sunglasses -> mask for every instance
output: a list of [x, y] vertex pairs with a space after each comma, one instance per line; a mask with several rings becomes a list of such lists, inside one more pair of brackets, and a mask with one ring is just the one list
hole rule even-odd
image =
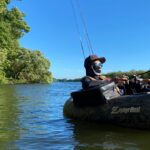
[[94, 62], [93, 65], [94, 67], [98, 67], [102, 68], [103, 66], [103, 64], [101, 62], [97, 63]]

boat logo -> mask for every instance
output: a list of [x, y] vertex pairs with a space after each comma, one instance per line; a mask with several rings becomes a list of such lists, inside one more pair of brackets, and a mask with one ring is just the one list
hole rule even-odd
[[121, 108], [117, 106], [116, 106], [112, 107], [111, 115], [112, 113], [113, 115], [116, 114], [121, 114], [134, 113], [140, 113], [141, 111], [141, 107], [140, 106], [136, 107], [132, 107], [126, 108], [121, 107]]

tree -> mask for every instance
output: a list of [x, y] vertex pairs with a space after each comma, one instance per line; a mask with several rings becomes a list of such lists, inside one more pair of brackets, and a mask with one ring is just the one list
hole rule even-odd
[[49, 73], [50, 62], [42, 55], [40, 51], [36, 51], [30, 50], [23, 48], [19, 45], [19, 40], [24, 34], [29, 32], [30, 30], [29, 26], [27, 24], [24, 20], [24, 18], [25, 14], [20, 11], [20, 10], [16, 8], [8, 9], [7, 6], [10, 2], [10, 0], [0, 0], [0, 83], [5, 83], [8, 81], [29, 83], [30, 82], [34, 83], [37, 82], [45, 82], [47, 83], [52, 81], [52, 75], [50, 71]]
[[11, 49], [14, 48], [19, 47], [19, 45], [18, 41], [24, 34], [25, 33], [29, 32], [30, 28], [28, 27], [26, 23], [23, 19], [25, 15], [20, 11], [16, 8], [11, 8], [13, 9], [9, 10], [5, 8], [5, 11], [3, 8], [3, 10], [0, 14], [0, 47], [3, 48]]

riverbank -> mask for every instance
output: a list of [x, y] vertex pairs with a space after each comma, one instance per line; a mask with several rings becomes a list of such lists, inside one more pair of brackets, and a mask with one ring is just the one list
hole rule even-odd
[[25, 80], [17, 80], [11, 79], [13, 80], [7, 80], [6, 82], [0, 83], [0, 85], [11, 85], [15, 84], [13, 85], [18, 84], [49, 84], [53, 83], [53, 79], [49, 82], [41, 82], [43, 81], [39, 82], [41, 81], [35, 82], [31, 81], [33, 82], [29, 82]]

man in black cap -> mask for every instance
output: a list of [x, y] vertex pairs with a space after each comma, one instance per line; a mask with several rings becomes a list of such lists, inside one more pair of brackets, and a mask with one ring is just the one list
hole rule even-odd
[[[84, 62], [84, 66], [86, 70], [86, 76], [81, 80], [83, 89], [87, 89], [96, 86], [101, 85], [105, 85], [110, 83], [114, 81], [117, 85], [118, 81], [119, 80], [108, 78], [106, 77], [101, 75], [101, 71], [103, 64], [106, 60], [105, 57], [99, 57], [96, 55], [91, 55], [87, 57]], [[136, 93], [145, 92], [146, 92], [150, 91], [150, 89], [148, 88], [146, 89], [141, 87], [140, 81], [135, 75], [130, 81], [128, 84], [123, 82], [128, 81], [128, 79], [125, 80], [124, 78], [119, 78], [120, 82], [122, 82], [124, 86], [124, 95], [128, 95]], [[119, 89], [120, 88], [116, 88], [118, 92], [118, 93], [122, 94], [121, 93]], [[149, 78], [147, 82], [147, 84], [149, 80], [150, 83]]]
[[112, 80], [110, 78], [106, 78], [106, 77], [101, 75], [101, 71], [103, 64], [103, 62], [104, 64], [106, 60], [105, 57], [99, 57], [95, 55], [90, 55], [90, 56], [86, 58], [84, 62], [84, 66], [86, 70], [86, 76], [81, 80], [83, 89], [88, 89], [88, 88], [96, 86], [101, 84], [110, 83]]

